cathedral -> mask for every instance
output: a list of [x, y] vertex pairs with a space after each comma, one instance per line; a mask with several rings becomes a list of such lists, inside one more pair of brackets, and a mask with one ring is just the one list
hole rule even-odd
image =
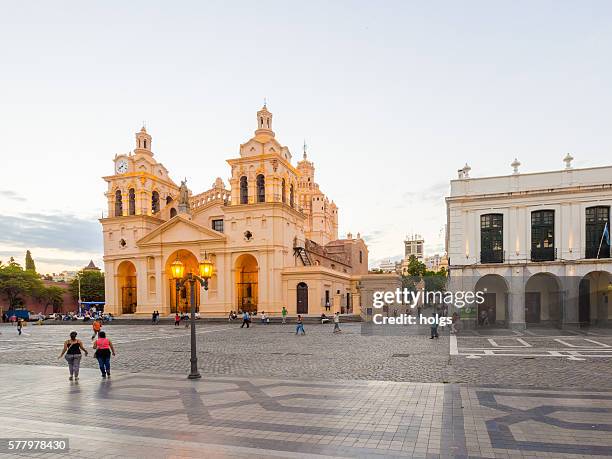
[[136, 146], [132, 153], [116, 155], [114, 159], [114, 174], [103, 178], [107, 183], [108, 217], [102, 219], [104, 250], [106, 311], [115, 314], [151, 314], [155, 309], [164, 314], [188, 311], [191, 294], [188, 283], [178, 288], [169, 268], [177, 260], [183, 263], [186, 272], [198, 273], [198, 263], [206, 258], [214, 263], [214, 272], [206, 291], [196, 283], [194, 295], [197, 310], [203, 315], [213, 316], [226, 315], [231, 311], [256, 311], [279, 315], [284, 306], [290, 314], [320, 314], [324, 312], [360, 313], [359, 278], [368, 272], [368, 248], [359, 235], [338, 239], [338, 207], [320, 189], [315, 180], [315, 168], [304, 149], [302, 160], [293, 166], [290, 150], [278, 142], [272, 129], [272, 114], [265, 105], [257, 114], [257, 127], [252, 138], [240, 146], [239, 157], [226, 160], [232, 170], [228, 186], [218, 177], [207, 191], [196, 194], [189, 190], [185, 180], [178, 186], [152, 152], [152, 136], [143, 127], [136, 135]]

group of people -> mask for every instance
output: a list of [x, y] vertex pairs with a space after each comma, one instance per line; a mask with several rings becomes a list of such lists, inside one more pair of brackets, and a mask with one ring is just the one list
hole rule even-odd
[[[296, 335], [305, 335], [304, 322], [302, 315], [298, 313], [296, 320]], [[246, 310], [242, 312], [242, 323], [240, 328], [249, 328], [252, 321], [252, 315]], [[332, 318], [334, 325], [333, 333], [341, 332], [340, 325], [340, 313], [336, 312]], [[270, 319], [263, 310], [260, 318], [261, 324], [270, 324]], [[281, 312], [282, 324], [286, 324], [286, 320], [288, 312], [284, 306]], [[323, 312], [321, 315], [321, 324], [331, 321]], [[229, 321], [235, 320], [236, 316], [232, 318], [233, 310], [230, 314]]]
[[174, 323], [175, 327], [179, 327], [180, 326], [180, 322], [183, 321], [185, 322], [185, 327], [186, 329], [189, 325], [189, 321], [190, 319], [188, 314], [187, 313], [183, 313], [179, 314], [177, 311], [175, 314]]
[[[110, 366], [111, 355], [116, 356], [114, 347], [111, 340], [107, 337], [105, 331], [101, 329], [102, 325], [101, 320], [95, 320], [92, 325], [93, 334], [92, 337], [92, 347], [95, 351], [94, 356], [98, 362], [102, 378], [106, 379], [111, 377]], [[62, 351], [57, 359], [64, 357], [68, 364], [69, 372], [70, 373], [69, 380], [79, 381], [79, 374], [82, 352], [86, 357], [89, 353], [81, 340], [77, 338], [78, 332], [72, 331], [69, 339], [65, 341]]]
[[160, 314], [158, 310], [154, 310], [152, 314], [152, 324], [154, 325], [158, 325], [160, 320]]

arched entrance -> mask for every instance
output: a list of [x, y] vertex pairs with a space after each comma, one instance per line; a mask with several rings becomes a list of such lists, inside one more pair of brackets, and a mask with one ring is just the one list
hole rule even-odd
[[527, 326], [539, 324], [551, 324], [556, 326], [560, 326], [562, 321], [561, 294], [561, 285], [559, 280], [554, 274], [548, 273], [538, 273], [531, 276], [528, 280], [525, 287], [525, 322]]
[[120, 263], [117, 272], [117, 287], [120, 303], [120, 314], [132, 314], [136, 312], [137, 306], [137, 281], [135, 265], [129, 261], [124, 261]]
[[258, 272], [259, 270], [257, 261], [255, 257], [249, 254], [243, 254], [236, 260], [235, 271], [236, 299], [237, 301], [236, 306], [237, 310], [250, 312], [257, 311], [258, 299]]
[[476, 283], [475, 292], [483, 291], [484, 301], [477, 305], [476, 314], [476, 325], [481, 326], [493, 325], [496, 323], [508, 323], [508, 310], [507, 306], [508, 290], [508, 286], [505, 280], [502, 276], [494, 274], [487, 274], [479, 279]]
[[579, 288], [578, 315], [579, 322], [583, 325], [588, 325], [592, 324], [603, 325], [607, 324], [610, 313], [610, 299], [612, 299], [612, 275], [606, 271], [593, 271], [584, 276], [580, 281]]
[[[180, 312], [190, 313], [191, 284], [187, 282], [181, 287], [177, 291], [176, 282], [172, 277], [171, 272], [171, 264], [178, 259], [183, 263], [185, 276], [190, 272], [196, 274], [199, 272], [199, 265], [197, 257], [191, 252], [187, 250], [181, 249], [172, 253], [166, 261], [165, 267], [165, 271], [168, 281], [170, 308], [171, 313]], [[200, 297], [200, 285], [197, 281], [194, 284], [195, 304], [195, 308], [199, 313]]]
[[307, 283], [301, 282], [297, 284], [297, 314], [308, 314], [308, 288]]

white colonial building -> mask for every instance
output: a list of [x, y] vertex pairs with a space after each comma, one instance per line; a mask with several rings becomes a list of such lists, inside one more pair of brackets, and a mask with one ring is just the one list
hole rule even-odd
[[608, 236], [612, 195], [612, 166], [575, 169], [571, 166], [572, 157], [568, 154], [564, 159], [566, 168], [554, 171], [524, 174], [519, 172], [520, 163], [516, 160], [512, 163], [513, 173], [507, 176], [471, 178], [469, 165], [458, 171], [458, 179], [451, 181], [451, 192], [447, 199], [447, 248], [449, 259], [451, 289], [485, 291], [485, 299], [472, 316], [474, 324], [485, 313], [490, 322], [503, 323], [513, 328], [522, 328], [535, 324], [549, 324], [565, 328], [591, 324], [606, 326], [612, 311], [608, 300], [612, 292], [612, 262]]

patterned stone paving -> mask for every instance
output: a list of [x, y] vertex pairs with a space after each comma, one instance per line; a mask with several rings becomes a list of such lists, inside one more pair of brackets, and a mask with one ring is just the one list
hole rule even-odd
[[[426, 337], [427, 329], [410, 329], [405, 336], [363, 336], [357, 324], [345, 324], [341, 335], [332, 335], [331, 327], [310, 325], [305, 337], [295, 337], [292, 326], [256, 326], [247, 331], [230, 324], [207, 324], [200, 326], [198, 341], [202, 381], [189, 381], [184, 377], [189, 367], [188, 330], [171, 326], [111, 325], [107, 330], [118, 349], [112, 380], [101, 380], [92, 358], [85, 359], [81, 381], [69, 383], [64, 361], [57, 359], [63, 338], [75, 327], [87, 343], [90, 327], [72, 324], [67, 326], [28, 326], [21, 338], [11, 326], [0, 327], [0, 437], [70, 437], [71, 452], [56, 457], [364, 457], [612, 457], [612, 359], [587, 356], [571, 359], [571, 355], [539, 356], [550, 351], [595, 349], [607, 351], [612, 344], [610, 331], [562, 332], [531, 330], [520, 332], [487, 330], [466, 333], [454, 341], [445, 335], [433, 342]], [[511, 349], [512, 355], [484, 351]], [[480, 358], [467, 358], [479, 351]]]
[[18, 387], [22, 397], [14, 397], [14, 391], [3, 391], [0, 397], [0, 437], [37, 437], [61, 436], [70, 438], [70, 457], [308, 457], [317, 456], [350, 457], [610, 457], [612, 449], [612, 392], [534, 390], [476, 387], [448, 384], [365, 381], [319, 381], [260, 378], [211, 377], [192, 382], [183, 377], [155, 374], [115, 373], [112, 380], [102, 380], [94, 370], [84, 370], [79, 383], [68, 382], [66, 370], [58, 367], [0, 365], [0, 384], [4, 387]]

